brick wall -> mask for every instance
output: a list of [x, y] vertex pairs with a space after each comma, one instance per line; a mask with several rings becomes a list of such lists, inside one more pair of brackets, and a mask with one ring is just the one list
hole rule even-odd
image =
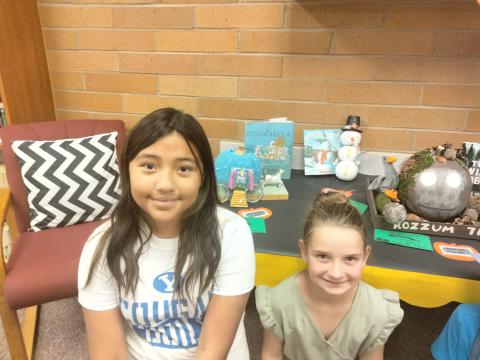
[[220, 139], [242, 140], [244, 121], [286, 116], [296, 122], [296, 143], [303, 143], [303, 129], [338, 128], [344, 124], [347, 114], [361, 115], [363, 132], [362, 149], [407, 152], [450, 141], [457, 146], [464, 140], [480, 142], [480, 6], [473, 0], [319, 0], [315, 1], [271, 0], [39, 0], [39, 7], [58, 119], [83, 118], [121, 118], [130, 127], [143, 115], [159, 107], [174, 106], [189, 112], [202, 122], [217, 152]]

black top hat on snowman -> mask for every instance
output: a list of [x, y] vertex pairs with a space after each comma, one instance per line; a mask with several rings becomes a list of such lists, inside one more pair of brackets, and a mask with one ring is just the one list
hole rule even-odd
[[346, 125], [340, 130], [345, 131], [356, 131], [361, 133], [362, 131], [360, 128], [360, 117], [355, 115], [349, 115], [347, 118], [347, 120]]

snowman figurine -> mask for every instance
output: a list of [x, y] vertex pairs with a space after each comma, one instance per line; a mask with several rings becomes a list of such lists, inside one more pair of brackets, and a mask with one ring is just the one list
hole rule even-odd
[[341, 146], [338, 152], [339, 161], [335, 169], [335, 174], [338, 179], [345, 181], [351, 181], [355, 179], [358, 173], [359, 164], [360, 146], [359, 146], [361, 139], [360, 120], [360, 116], [349, 115], [346, 124], [343, 128], [340, 137]]

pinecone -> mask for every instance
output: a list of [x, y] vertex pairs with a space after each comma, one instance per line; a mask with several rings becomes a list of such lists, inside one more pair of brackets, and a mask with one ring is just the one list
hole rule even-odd
[[448, 160], [455, 160], [457, 156], [457, 151], [455, 149], [451, 148], [447, 149], [446, 149], [444, 153], [444, 157]]
[[400, 169], [400, 173], [402, 174], [414, 168], [416, 164], [414, 159], [412, 158], [408, 158], [402, 162]]

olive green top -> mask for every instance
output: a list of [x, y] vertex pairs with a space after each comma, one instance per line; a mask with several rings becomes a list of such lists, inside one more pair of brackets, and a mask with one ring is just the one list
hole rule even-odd
[[284, 345], [283, 349], [284, 359], [293, 360], [301, 360], [318, 359], [327, 360], [348, 359], [352, 360], [366, 352], [371, 351], [385, 344], [390, 334], [403, 318], [403, 311], [400, 306], [398, 293], [388, 290], [376, 289], [361, 281], [351, 307], [332, 335], [326, 340], [312, 319], [297, 287], [295, 279], [296, 275], [292, 275], [274, 288], [259, 286], [256, 290], [256, 305], [263, 327], [269, 329]]

